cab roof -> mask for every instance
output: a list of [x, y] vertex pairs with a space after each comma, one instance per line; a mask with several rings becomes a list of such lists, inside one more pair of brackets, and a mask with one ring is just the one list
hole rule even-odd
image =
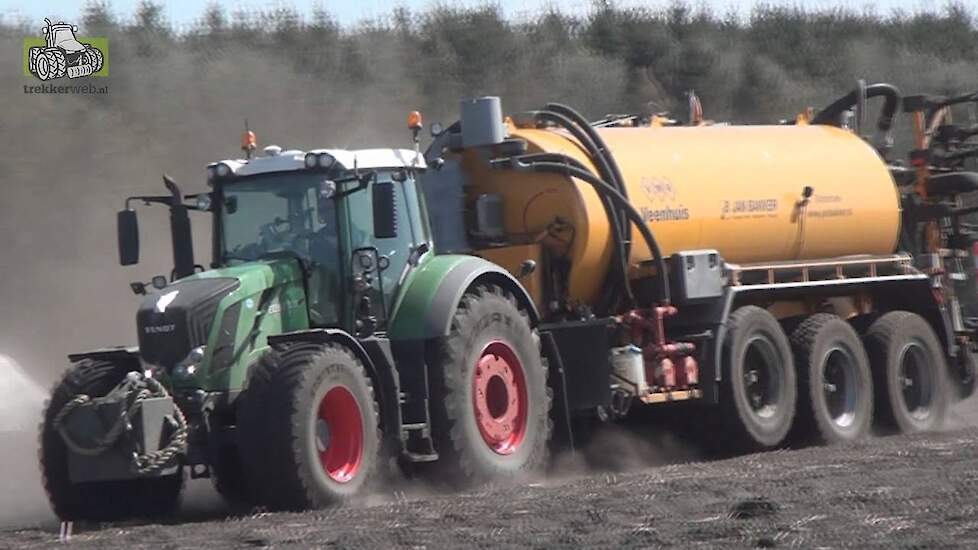
[[410, 149], [387, 149], [383, 148], [352, 150], [338, 149], [314, 149], [309, 151], [293, 150], [282, 150], [276, 146], [269, 146], [264, 149], [264, 154], [250, 159], [229, 159], [209, 164], [208, 169], [223, 164], [228, 166], [234, 176], [247, 176], [265, 173], [305, 170], [305, 156], [310, 153], [331, 155], [335, 160], [334, 166], [342, 170], [362, 170], [392, 168], [405, 168], [424, 169], [426, 165], [423, 156]]

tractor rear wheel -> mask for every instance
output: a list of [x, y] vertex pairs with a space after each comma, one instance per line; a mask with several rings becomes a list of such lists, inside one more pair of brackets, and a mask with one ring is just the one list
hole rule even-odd
[[798, 379], [798, 413], [795, 424], [795, 433], [802, 440], [814, 438], [830, 444], [862, 439], [870, 432], [873, 409], [873, 396], [872, 377], [867, 356], [860, 337], [848, 322], [833, 314], [819, 313], [808, 317], [793, 330], [790, 338], [795, 357]]
[[894, 311], [885, 314], [872, 324], [864, 338], [874, 377], [878, 418], [884, 430], [895, 430], [905, 433], [935, 430], [942, 425], [949, 407], [949, 392], [946, 376], [947, 369], [943, 351], [931, 326], [919, 315], [905, 311]]
[[82, 520], [107, 521], [136, 517], [155, 518], [172, 514], [177, 509], [183, 484], [183, 472], [163, 477], [115, 481], [72, 483], [68, 471], [68, 450], [60, 434], [53, 426], [54, 419], [65, 405], [80, 393], [94, 397], [105, 395], [121, 381], [129, 370], [124, 363], [100, 360], [84, 360], [72, 366], [55, 386], [43, 416], [40, 432], [39, 454], [44, 486], [52, 508], [58, 517], [66, 521]]
[[783, 443], [791, 427], [795, 412], [797, 397], [796, 374], [789, 341], [778, 321], [767, 310], [754, 306], [742, 306], [729, 317], [727, 334], [723, 344], [723, 380], [721, 388], [721, 398], [724, 409], [723, 419], [727, 445], [737, 451], [752, 451], [773, 449]]
[[527, 475], [546, 464], [551, 425], [549, 417], [551, 393], [548, 387], [546, 366], [540, 355], [539, 338], [531, 327], [527, 314], [519, 308], [513, 295], [496, 286], [480, 286], [464, 295], [452, 321], [451, 332], [432, 353], [432, 389], [433, 429], [440, 458], [437, 468], [442, 473], [448, 472], [448, 481], [457, 484], [490, 480], [505, 480]]
[[278, 510], [297, 510], [322, 507], [340, 502], [362, 493], [374, 477], [380, 454], [379, 408], [374, 396], [373, 385], [362, 362], [349, 349], [333, 344], [301, 343], [292, 345], [279, 352], [270, 352], [254, 367], [242, 401], [238, 438], [245, 475], [259, 503]]

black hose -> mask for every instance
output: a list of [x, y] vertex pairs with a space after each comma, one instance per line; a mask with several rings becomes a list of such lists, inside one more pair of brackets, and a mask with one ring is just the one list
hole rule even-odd
[[[865, 98], [870, 98], [884, 95], [885, 101], [877, 123], [877, 128], [880, 132], [888, 133], [892, 126], [893, 119], [900, 105], [901, 93], [895, 86], [885, 83], [877, 83], [865, 87]], [[841, 126], [841, 115], [859, 102], [860, 90], [856, 89], [837, 100], [814, 116], [811, 124], [824, 124], [836, 126]]]
[[564, 175], [577, 178], [590, 184], [601, 194], [608, 197], [622, 209], [638, 229], [654, 257], [658, 273], [658, 281], [660, 288], [660, 303], [665, 304], [671, 303], [671, 296], [666, 263], [656, 240], [645, 220], [624, 195], [589, 171], [580, 169], [569, 162], [565, 163], [540, 161], [523, 162], [522, 158], [517, 157], [490, 161], [493, 167], [505, 166], [510, 167], [518, 171], [529, 171]]
[[[604, 154], [598, 143], [593, 140], [592, 135], [601, 138], [592, 132], [588, 132], [590, 126], [582, 126], [565, 115], [551, 111], [537, 111], [533, 113], [537, 118], [555, 123], [569, 132], [581, 145], [598, 168], [598, 177], [610, 183], [620, 190], [621, 186], [615, 179], [608, 156]], [[615, 226], [619, 230], [622, 239], [626, 239], [628, 221], [622, 216], [620, 225]], [[624, 240], [622, 246], [622, 255], [627, 258], [629, 250]]]
[[[624, 180], [616, 160], [604, 141], [598, 133], [584, 117], [571, 107], [558, 103], [548, 103], [546, 108], [552, 111], [563, 115], [577, 123], [596, 145], [597, 153], [605, 159], [611, 171], [610, 178], [604, 178], [609, 182], [627, 199], [628, 195]], [[630, 254], [630, 242], [626, 231], [626, 241], [623, 246], [626, 257]]]
[[[599, 177], [610, 184], [627, 198], [627, 190], [615, 159], [601, 137], [584, 117], [571, 107], [557, 103], [548, 103], [545, 112], [560, 116], [564, 127], [568, 129], [585, 147], [589, 155], [599, 167]], [[625, 212], [621, 211], [614, 218], [615, 247], [621, 250], [617, 255], [625, 259], [621, 263], [623, 281], [627, 281], [627, 259], [630, 255], [631, 245], [630, 225]], [[600, 305], [611, 304], [607, 309], [612, 309], [616, 298], [614, 287], [608, 287]], [[630, 284], [626, 282], [625, 287], [629, 300], [635, 303]], [[578, 131], [574, 133], [566, 122], [574, 124]], [[582, 133], [587, 139], [582, 138]]]
[[[603, 205], [611, 226], [611, 232], [614, 243], [614, 262], [620, 274], [626, 297], [632, 304], [636, 303], [635, 294], [628, 276], [628, 252], [624, 245], [625, 234], [631, 227], [628, 220], [608, 198], [599, 193]], [[591, 171], [577, 160], [567, 156], [555, 153], [538, 153], [519, 157], [526, 160], [570, 163], [577, 169], [589, 172]], [[606, 286], [599, 309], [611, 309], [616, 299], [614, 286]], [[541, 112], [537, 115], [543, 115], [550, 120], [552, 115], [558, 118], [564, 118], [554, 113]], [[587, 136], [580, 136], [582, 144], [587, 140]], [[603, 163], [596, 160], [595, 164], [600, 168]], [[573, 134], [574, 130], [568, 129]]]

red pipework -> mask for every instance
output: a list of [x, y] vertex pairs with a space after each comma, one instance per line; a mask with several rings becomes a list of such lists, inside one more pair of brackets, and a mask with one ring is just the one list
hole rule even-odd
[[678, 308], [670, 306], [661, 306], [646, 310], [631, 310], [621, 317], [621, 322], [629, 328], [633, 344], [643, 347], [643, 355], [650, 384], [660, 390], [670, 390], [687, 387], [698, 384], [698, 365], [693, 355], [696, 349], [695, 344], [688, 342], [667, 342], [665, 336], [664, 319], [678, 313]]

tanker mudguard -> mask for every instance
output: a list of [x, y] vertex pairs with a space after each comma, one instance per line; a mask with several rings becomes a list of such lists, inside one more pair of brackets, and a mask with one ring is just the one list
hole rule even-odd
[[539, 314], [533, 301], [527, 292], [515, 277], [500, 266], [479, 257], [460, 255], [446, 255], [433, 257], [411, 279], [400, 302], [394, 312], [390, 333], [391, 339], [428, 339], [441, 337], [449, 334], [453, 317], [464, 293], [477, 283], [490, 283], [498, 285], [513, 293], [522, 308], [526, 310], [533, 324], [539, 322]]

